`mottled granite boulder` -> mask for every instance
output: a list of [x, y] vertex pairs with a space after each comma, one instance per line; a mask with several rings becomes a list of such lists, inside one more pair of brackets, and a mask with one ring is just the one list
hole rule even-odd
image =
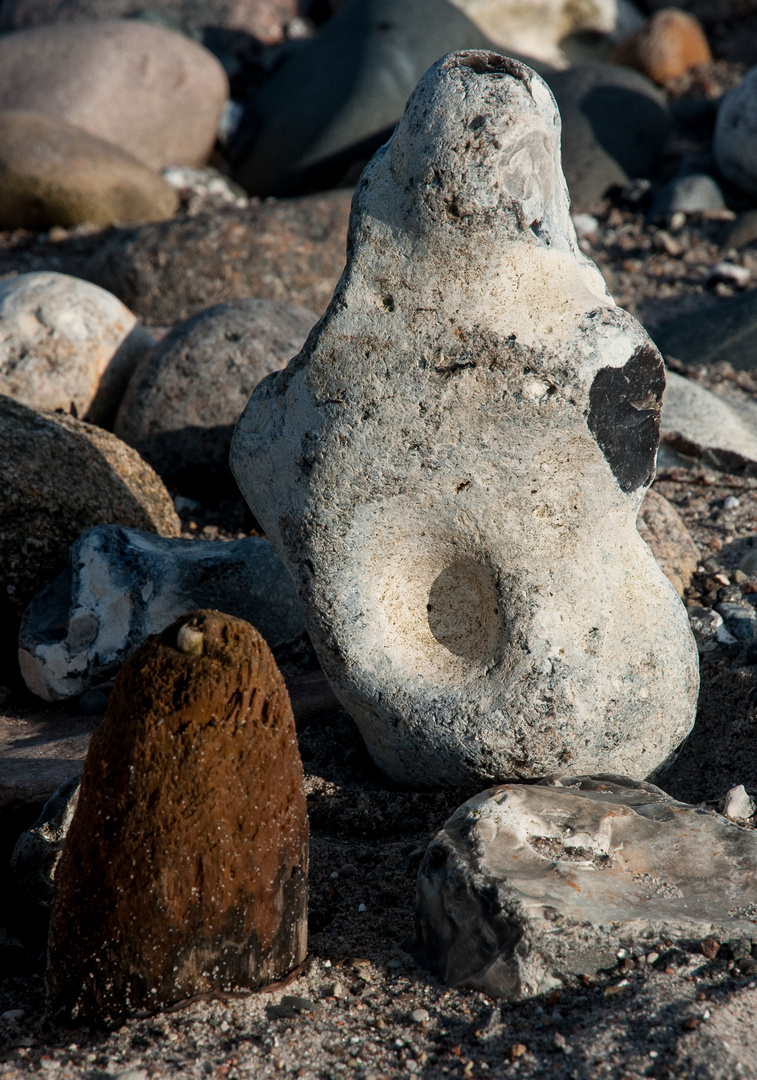
[[237, 491], [227, 467], [233, 429], [253, 389], [266, 375], [281, 368], [300, 350], [317, 317], [307, 309], [276, 299], [246, 298], [215, 305], [174, 326], [138, 367], [120, 406], [114, 429], [118, 436], [137, 449], [166, 481], [198, 498], [201, 491], [227, 487], [233, 495]]
[[704, 939], [757, 941], [754, 919], [754, 868], [757, 857], [757, 834], [711, 811], [676, 801], [655, 786], [615, 776], [550, 776], [535, 785], [506, 785], [486, 791], [460, 806], [430, 844], [418, 871], [415, 952], [418, 959], [450, 985], [469, 987], [514, 1001], [559, 988], [571, 977], [616, 966], [620, 949], [633, 957], [648, 953], [666, 942], [691, 945]]
[[268, 541], [258, 537], [226, 542], [166, 538], [118, 526], [102, 526], [85, 531], [71, 547], [67, 568], [32, 600], [24, 612], [19, 635], [19, 664], [29, 690], [46, 700], [68, 699], [112, 678], [127, 658], [152, 634], [158, 633], [182, 614], [212, 603], [218, 610], [253, 623], [271, 648], [297, 638], [304, 630], [303, 616], [292, 580]]
[[637, 321], [614, 304], [597, 269], [578, 249], [559, 163], [559, 114], [544, 82], [519, 62], [485, 51], [443, 57], [421, 80], [391, 141], [375, 155], [354, 195], [347, 266], [330, 306], [298, 357], [258, 386], [235, 431], [231, 465], [241, 489], [298, 584], [313, 642], [336, 694], [355, 719], [377, 764], [397, 781], [423, 785], [456, 784], [476, 778], [533, 777], [567, 767], [578, 770], [614, 769], [641, 779], [667, 758], [693, 724], [698, 682], [697, 655], [685, 610], [635, 529], [636, 515], [654, 471], [664, 370], [659, 354]]
[[302, 772], [292, 714], [283, 680], [263, 639], [248, 623], [205, 610], [181, 619], [142, 647], [119, 674], [104, 723], [94, 735], [84, 768], [79, 799], [56, 872], [51, 917], [47, 987], [50, 1013], [68, 1020], [103, 1021], [144, 1009], [153, 1010], [199, 993], [257, 987], [285, 976], [306, 957], [308, 826]]
[[116, 297], [93, 284], [68, 275], [51, 272], [33, 272], [0, 281], [0, 392], [37, 410], [54, 410], [59, 408], [101, 425], [111, 422], [131, 376], [154, 340], [133, 315]]
[[249, 297], [265, 297], [305, 306], [320, 315], [326, 307], [343, 268], [351, 192], [340, 190], [296, 199], [257, 201], [243, 208], [231, 208], [115, 232], [111, 240], [100, 247], [85, 268], [84, 276], [114, 293], [143, 320], [154, 325], [169, 325], [195, 314], [209, 305]]
[[135, 451], [108, 432], [61, 412], [38, 412], [0, 394], [0, 504], [4, 510], [0, 518], [0, 627], [16, 622], [12, 633], [15, 640], [20, 616], [28, 602], [65, 567], [69, 547], [84, 530], [98, 524], [114, 523], [167, 536], [179, 536], [180, 522], [169, 493], [158, 476]]

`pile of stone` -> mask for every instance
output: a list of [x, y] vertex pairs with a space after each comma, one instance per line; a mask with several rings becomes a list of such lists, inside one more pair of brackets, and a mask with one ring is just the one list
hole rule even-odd
[[[711, 34], [691, 13], [550, 0], [527, 6], [506, 0], [363, 0], [298, 6], [293, 0], [248, 0], [232, 9], [167, 0], [158, 22], [120, 2], [0, 1], [0, 228], [40, 234], [50, 262], [0, 279], [0, 661], [4, 681], [48, 703], [69, 702], [105, 718], [92, 735], [82, 773], [27, 797], [54, 796], [14, 849], [13, 876], [40, 926], [49, 918], [48, 1005], [54, 1018], [101, 1023], [288, 977], [307, 957], [308, 818], [294, 720], [285, 682], [271, 651], [309, 638], [338, 703], [356, 722], [375, 765], [394, 783], [413, 788], [487, 788], [455, 812], [426, 850], [417, 878], [416, 957], [447, 982], [514, 1000], [554, 991], [663, 941], [742, 940], [752, 950], [753, 801], [735, 785], [718, 814], [673, 799], [651, 780], [669, 770], [694, 723], [702, 654], [757, 638], [754, 608], [725, 596], [713, 608], [681, 604], [703, 557], [671, 504], [650, 489], [658, 460], [752, 476], [757, 472], [757, 410], [752, 400], [717, 396], [686, 375], [686, 368], [750, 349], [756, 332], [754, 291], [726, 301], [734, 315], [725, 333], [707, 310], [649, 334], [613, 298], [584, 247], [599, 223], [589, 212], [618, 187], [666, 225], [757, 201], [757, 67], [748, 70], [712, 113], [711, 157], [677, 160], [670, 88], [712, 69]], [[245, 529], [199, 530], [196, 517], [241, 491], [255, 519]], [[64, 264], [73, 241], [92, 244], [76, 276]], [[717, 280], [750, 281], [725, 261]], [[586, 31], [595, 46], [578, 59]]]

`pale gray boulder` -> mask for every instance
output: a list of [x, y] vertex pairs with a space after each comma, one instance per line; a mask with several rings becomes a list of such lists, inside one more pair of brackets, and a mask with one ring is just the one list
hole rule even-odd
[[112, 294], [92, 283], [64, 274], [44, 271], [22, 274], [0, 282], [0, 392], [34, 409], [70, 411], [73, 405], [76, 415], [101, 425], [111, 421], [134, 370], [154, 341], [150, 333], [138, 323], [136, 316]]
[[298, 638], [305, 626], [293, 582], [266, 539], [254, 538], [223, 542], [163, 538], [119, 526], [100, 526], [86, 531], [71, 547], [67, 569], [31, 601], [24, 614], [19, 635], [19, 664], [29, 690], [45, 700], [60, 700], [81, 694], [91, 686], [107, 682], [148, 635], [158, 633], [179, 616], [199, 608], [210, 608], [250, 621], [272, 647]]
[[612, 769], [642, 778], [667, 758], [693, 724], [698, 682], [697, 653], [684, 608], [635, 529], [636, 514], [653, 475], [664, 373], [661, 357], [639, 324], [614, 304], [597, 269], [578, 249], [559, 163], [559, 116], [549, 89], [528, 67], [492, 52], [463, 52], [439, 60], [421, 80], [392, 139], [373, 158], [354, 195], [347, 266], [327, 312], [296, 359], [258, 385], [236, 429], [231, 466], [247, 500], [298, 584], [312, 639], [336, 694], [355, 719], [376, 763], [397, 781], [428, 786], [488, 778], [539, 776], [568, 766], [579, 771]]
[[545, 778], [536, 785], [506, 785], [486, 791], [460, 806], [429, 845], [417, 875], [415, 956], [446, 982], [515, 1001], [559, 988], [572, 977], [616, 966], [619, 954], [637, 957], [656, 951], [666, 942], [694, 944], [706, 938], [743, 941], [747, 956], [757, 935], [754, 919], [754, 868], [757, 857], [757, 834], [711, 811], [678, 802], [653, 785], [615, 776], [557, 776]]
[[751, 401], [730, 400], [719, 397], [693, 381], [669, 371], [661, 419], [661, 437], [664, 445], [691, 458], [698, 459], [710, 466], [728, 472], [754, 475], [757, 471], [757, 406]]

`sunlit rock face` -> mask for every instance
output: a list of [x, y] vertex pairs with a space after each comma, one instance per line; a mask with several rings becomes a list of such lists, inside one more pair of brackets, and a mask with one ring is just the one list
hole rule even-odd
[[669, 755], [692, 726], [698, 683], [696, 651], [684, 609], [635, 529], [636, 513], [653, 476], [664, 375], [661, 357], [640, 325], [609, 297], [599, 271], [578, 250], [560, 160], [560, 119], [544, 81], [520, 63], [489, 52], [464, 52], [440, 59], [420, 81], [391, 140], [373, 157], [354, 195], [346, 268], [328, 310], [296, 358], [257, 387], [236, 429], [231, 466], [253, 511], [298, 583], [314, 644], [335, 691], [357, 722], [374, 759], [392, 778], [412, 785], [445, 785], [480, 778], [532, 777], [555, 771], [618, 771], [635, 778], [646, 776]]

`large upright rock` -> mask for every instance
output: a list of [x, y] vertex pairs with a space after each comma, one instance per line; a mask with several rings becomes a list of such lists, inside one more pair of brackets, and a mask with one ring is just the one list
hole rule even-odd
[[35, 272], [0, 281], [0, 392], [38, 410], [74, 409], [77, 415], [99, 424], [112, 421], [121, 398], [137, 365], [154, 342], [152, 337], [137, 321], [136, 317], [113, 295], [91, 283], [68, 275], [51, 272]]
[[473, 777], [536, 776], [562, 767], [615, 769], [642, 778], [667, 757], [693, 723], [698, 681], [696, 651], [684, 609], [635, 529], [636, 514], [654, 470], [664, 373], [661, 357], [637, 322], [612, 302], [598, 271], [578, 250], [559, 162], [559, 117], [550, 91], [528, 67], [493, 53], [469, 52], [444, 57], [422, 78], [391, 141], [374, 157], [355, 193], [348, 264], [328, 311], [297, 358], [258, 387], [237, 427], [231, 468], [268, 536], [298, 581], [313, 641], [337, 695], [355, 718], [377, 764], [397, 780], [414, 784], [458, 783]]
[[78, 803], [56, 871], [51, 916], [47, 984], [49, 1009], [67, 1019], [96, 1021], [142, 1009], [155, 1009], [200, 993], [256, 987], [284, 976], [306, 957], [308, 826], [302, 772], [292, 714], [283, 680], [263, 639], [249, 624], [208, 610], [179, 619], [136, 653], [117, 679], [104, 723], [94, 735], [84, 768]]
[[753, 202], [757, 201], [757, 66], [754, 66], [736, 87], [725, 96], [719, 108], [715, 127], [713, 147], [717, 164], [724, 176], [745, 193]]
[[0, 110], [0, 229], [43, 229], [56, 225], [68, 227], [85, 222], [102, 225], [160, 220], [171, 217], [178, 207], [178, 196], [161, 176], [121, 149], [78, 128], [56, 119], [23, 110]]
[[115, 20], [90, 23], [42, 26], [0, 36], [0, 109], [28, 110], [65, 122], [115, 145], [153, 169], [182, 164], [197, 165], [205, 162], [215, 140], [217, 123], [229, 90], [223, 67], [209, 51], [179, 34], [135, 20]]

